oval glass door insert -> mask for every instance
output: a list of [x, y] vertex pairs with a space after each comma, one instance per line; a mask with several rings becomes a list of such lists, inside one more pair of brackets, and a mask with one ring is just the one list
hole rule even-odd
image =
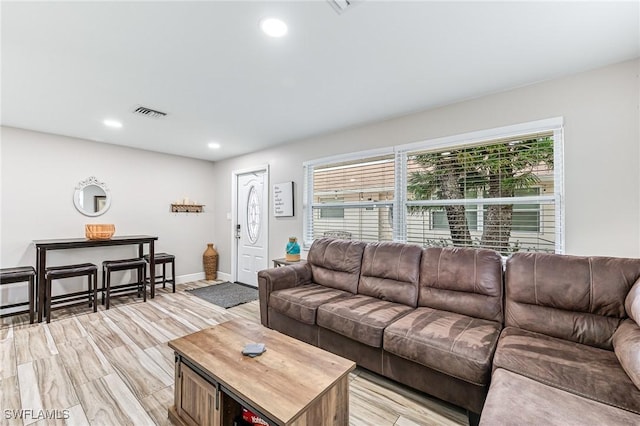
[[261, 208], [258, 194], [255, 186], [251, 186], [248, 194], [247, 207], [247, 231], [249, 239], [253, 245], [257, 242], [260, 230], [261, 222], [261, 213], [260, 208]]

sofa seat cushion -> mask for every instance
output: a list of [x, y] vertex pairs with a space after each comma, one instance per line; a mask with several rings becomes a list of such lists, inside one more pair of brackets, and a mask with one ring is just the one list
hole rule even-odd
[[491, 363], [501, 328], [499, 323], [492, 321], [479, 319], [455, 313], [420, 306], [413, 312], [403, 317], [386, 328], [384, 334], [384, 350], [433, 369], [477, 385], [486, 385], [490, 381]]
[[356, 295], [347, 299], [343, 299], [322, 305], [318, 308], [317, 325], [367, 345], [375, 347], [382, 347], [383, 330], [395, 320], [413, 310], [411, 307], [363, 295]]
[[315, 284], [309, 284], [301, 286], [279, 290], [272, 292], [269, 297], [269, 307], [286, 316], [307, 324], [315, 325], [317, 308], [322, 304], [353, 296], [348, 292]]
[[480, 424], [485, 426], [504, 425], [556, 425], [560, 426], [609, 425], [635, 425], [640, 424], [640, 415], [608, 405], [596, 402], [525, 377], [503, 369], [498, 369], [493, 373], [490, 389], [482, 413]]
[[640, 391], [626, 374], [613, 351], [593, 347], [512, 327], [506, 327], [501, 334], [494, 359], [494, 368], [502, 368], [572, 393], [640, 414]]

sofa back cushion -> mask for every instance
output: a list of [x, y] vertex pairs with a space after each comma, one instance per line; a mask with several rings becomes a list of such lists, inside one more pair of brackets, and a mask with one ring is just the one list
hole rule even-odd
[[502, 323], [503, 319], [503, 285], [502, 258], [497, 252], [487, 249], [459, 248], [452, 247], [442, 248], [423, 248], [420, 274], [419, 293], [418, 305]]
[[357, 292], [363, 254], [366, 243], [358, 241], [343, 240], [328, 238], [321, 238], [315, 240], [311, 247], [306, 260], [311, 267], [313, 282], [326, 286], [350, 292], [354, 294]]
[[417, 307], [419, 273], [422, 248], [416, 245], [393, 242], [368, 243], [364, 250], [360, 280], [357, 293], [387, 301], [404, 304], [413, 307]]
[[505, 281], [506, 287], [505, 322], [507, 326], [511, 326], [605, 349], [612, 350], [612, 337], [621, 320], [626, 317], [625, 308], [625, 298], [634, 283], [640, 276], [640, 259], [633, 259], [602, 257], [585, 257], [538, 253], [515, 253], [507, 260]]

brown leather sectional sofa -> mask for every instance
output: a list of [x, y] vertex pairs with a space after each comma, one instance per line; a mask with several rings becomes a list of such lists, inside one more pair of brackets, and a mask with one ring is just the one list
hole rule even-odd
[[[357, 362], [360, 366], [467, 409], [472, 423], [476, 423], [481, 412], [483, 424], [532, 424], [535, 418], [520, 407], [538, 399], [545, 402], [536, 412], [546, 425], [556, 419], [545, 412], [561, 413], [557, 420], [563, 424], [569, 416], [581, 416], [582, 411], [571, 411], [576, 402], [556, 409], [558, 391], [578, 399], [586, 405], [599, 404], [609, 407], [617, 413], [615, 418], [640, 420], [640, 331], [636, 322], [640, 317], [640, 260], [517, 253], [507, 260], [505, 278], [502, 258], [497, 252], [484, 249], [445, 248], [422, 248], [416, 245], [388, 242], [370, 243], [322, 238], [313, 242], [306, 263], [261, 271], [258, 275], [261, 321], [264, 325]], [[521, 410], [522, 418], [513, 417], [513, 410]]]

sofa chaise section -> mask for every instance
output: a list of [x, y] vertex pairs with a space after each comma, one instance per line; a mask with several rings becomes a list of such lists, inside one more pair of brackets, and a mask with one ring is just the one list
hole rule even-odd
[[[499, 394], [519, 383], [528, 383], [525, 389], [534, 390], [555, 399], [547, 400], [540, 408], [540, 412], [555, 409], [558, 413], [558, 424], [562, 424], [565, 417], [569, 416], [586, 421], [586, 414], [603, 404], [610, 408], [602, 411], [611, 413], [612, 418], [635, 418], [634, 424], [640, 424], [640, 384], [633, 381], [634, 373], [640, 378], [640, 334], [632, 308], [636, 288], [640, 289], [640, 259], [564, 256], [536, 253], [517, 253], [508, 258], [505, 278], [506, 288], [505, 327], [500, 337], [494, 360], [494, 378], [490, 392], [490, 402], [499, 399]], [[528, 397], [506, 399], [499, 408], [492, 403], [482, 415], [483, 423], [490, 424], [513, 412], [524, 410], [523, 404], [532, 404]], [[531, 421], [548, 419], [532, 416]], [[562, 406], [561, 402], [566, 400], [568, 405]]]
[[491, 386], [480, 421], [480, 426], [533, 426], [544, 425], [579, 426], [603, 426], [607, 425], [624, 426], [631, 426], [638, 425], [640, 420], [636, 414], [607, 404], [588, 399], [501, 368], [493, 373]]

